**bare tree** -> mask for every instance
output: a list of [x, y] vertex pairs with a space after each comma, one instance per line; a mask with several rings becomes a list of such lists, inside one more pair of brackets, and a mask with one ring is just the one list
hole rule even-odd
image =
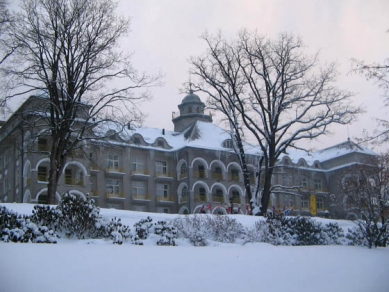
[[342, 191], [345, 196], [343, 200], [343, 207], [348, 210], [353, 212], [356, 216], [354, 219], [367, 242], [370, 248], [373, 246], [386, 246], [389, 236], [388, 228], [389, 202], [389, 154], [384, 154], [371, 159], [366, 163], [356, 166], [349, 170], [343, 177], [341, 183], [341, 187]]
[[271, 181], [275, 164], [280, 155], [286, 152], [289, 147], [301, 149], [296, 142], [306, 139], [314, 139], [326, 133], [329, 125], [334, 123], [346, 124], [352, 121], [361, 109], [353, 107], [349, 104], [352, 93], [338, 89], [333, 84], [336, 79], [336, 66], [331, 64], [323, 68], [317, 68], [318, 62], [317, 55], [312, 58], [303, 55], [303, 45], [300, 39], [288, 34], [282, 34], [275, 40], [268, 39], [243, 29], [235, 41], [225, 41], [220, 34], [216, 36], [204, 35], [203, 38], [209, 47], [205, 56], [191, 58], [190, 62], [193, 67], [192, 74], [199, 77], [198, 83], [194, 87], [208, 94], [212, 103], [216, 104], [220, 108], [233, 108], [239, 113], [239, 117], [245, 130], [251, 133], [263, 154], [261, 164], [258, 169], [261, 201], [259, 214], [266, 215], [272, 187]]
[[8, 31], [13, 22], [13, 19], [8, 9], [8, 2], [5, 0], [0, 0], [0, 46], [3, 51], [3, 54], [0, 59], [0, 64], [1, 64], [12, 54], [15, 49], [14, 47], [5, 44], [9, 41], [8, 38]]
[[[83, 140], [92, 138], [92, 129], [102, 122], [113, 120], [122, 125], [131, 120], [138, 120], [142, 116], [137, 109], [136, 103], [150, 97], [144, 89], [155, 84], [157, 78], [137, 73], [129, 61], [129, 56], [119, 50], [119, 40], [127, 34], [130, 22], [128, 18], [116, 14], [117, 3], [111, 0], [22, 0], [20, 11], [14, 15], [15, 22], [10, 31], [10, 46], [18, 48], [12, 57], [7, 59], [7, 67], [3, 68], [3, 73], [9, 77], [9, 86], [14, 92], [8, 98], [32, 93], [40, 98], [43, 103], [36, 118], [40, 125], [45, 124], [50, 137], [51, 147], [49, 152], [50, 162], [48, 182], [48, 203], [55, 203], [55, 196], [57, 185], [68, 155]], [[116, 89], [113, 84], [119, 84]]]
[[[386, 105], [388, 105], [389, 99], [389, 58], [385, 59], [380, 63], [377, 62], [373, 63], [368, 63], [362, 60], [351, 58], [352, 66], [351, 72], [365, 76], [366, 79], [375, 83], [378, 87], [383, 89], [386, 100]], [[385, 119], [377, 119], [378, 129], [373, 133], [366, 133], [365, 136], [361, 140], [364, 142], [372, 142], [377, 144], [381, 144], [389, 140], [389, 121]]]

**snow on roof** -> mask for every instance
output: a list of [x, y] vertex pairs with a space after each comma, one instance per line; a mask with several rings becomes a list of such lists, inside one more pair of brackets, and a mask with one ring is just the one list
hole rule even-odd
[[[212, 123], [200, 121], [196, 121], [195, 123], [183, 132], [175, 132], [157, 128], [137, 127], [125, 127], [119, 131], [119, 136], [123, 141], [128, 142], [136, 134], [141, 135], [144, 140], [148, 145], [141, 146], [161, 149], [161, 147], [152, 146], [158, 138], [163, 138], [171, 148], [163, 150], [168, 151], [175, 151], [185, 147], [189, 147], [225, 151], [232, 151], [232, 149], [223, 147], [223, 142], [227, 140], [231, 139], [230, 134], [225, 130], [217, 126]], [[378, 154], [361, 145], [355, 143], [348, 139], [347, 141], [312, 153], [306, 151], [293, 149], [288, 149], [286, 154], [280, 156], [280, 160], [285, 156], [289, 157], [293, 163], [298, 163], [299, 159], [304, 159], [309, 165], [313, 165], [315, 161], [323, 162], [352, 153], [360, 153], [374, 156]], [[261, 153], [260, 148], [248, 143], [244, 143], [246, 154], [257, 155]], [[100, 127], [100, 135], [105, 131], [117, 129], [118, 125], [113, 124]]]
[[[156, 128], [138, 127], [124, 128], [119, 131], [119, 137], [123, 140], [127, 142], [136, 134], [141, 135], [145, 142], [148, 144], [147, 147], [154, 147], [152, 146], [158, 138], [163, 138], [172, 149], [163, 149], [166, 151], [175, 151], [186, 147], [190, 147], [207, 149], [229, 151], [233, 150], [223, 147], [223, 142], [231, 138], [228, 132], [213, 124], [208, 122], [197, 121], [189, 128], [182, 132], [175, 132]], [[95, 132], [99, 137], [111, 130], [118, 129], [116, 124], [99, 125], [98, 131]], [[247, 143], [243, 143], [247, 154], [259, 155], [260, 151], [255, 147]], [[160, 147], [155, 147], [156, 148], [161, 149]]]
[[299, 159], [303, 158], [308, 164], [312, 165], [316, 161], [323, 162], [339, 157], [352, 153], [358, 153], [375, 156], [378, 154], [369, 149], [350, 140], [346, 140], [348, 141], [311, 153], [305, 151], [299, 150], [288, 150], [286, 154], [281, 157], [287, 156], [293, 161], [291, 162], [297, 163]]

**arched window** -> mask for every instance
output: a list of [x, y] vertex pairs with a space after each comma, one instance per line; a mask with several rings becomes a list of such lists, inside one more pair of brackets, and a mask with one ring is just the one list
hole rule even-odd
[[192, 106], [188, 107], [188, 113], [192, 113], [192, 107], [190, 107]]
[[181, 193], [181, 203], [187, 202], [188, 200], [188, 188], [185, 186], [184, 186]]
[[181, 165], [180, 172], [180, 178], [188, 177], [187, 176], [187, 167], [186, 163], [184, 163]]

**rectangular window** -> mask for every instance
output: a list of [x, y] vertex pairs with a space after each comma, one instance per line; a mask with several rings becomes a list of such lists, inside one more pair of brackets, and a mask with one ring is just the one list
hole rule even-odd
[[305, 190], [307, 187], [307, 179], [305, 178], [301, 178], [300, 183], [300, 187], [304, 188]]
[[38, 138], [38, 150], [41, 151], [47, 151], [48, 149], [48, 144], [47, 139], [43, 138]]
[[47, 168], [46, 166], [39, 166], [38, 169], [38, 180], [41, 181], [47, 181], [47, 175], [48, 177]]
[[294, 202], [293, 198], [294, 199], [293, 195], [285, 195], [285, 207], [293, 207], [294, 203]]
[[205, 202], [207, 198], [206, 197], [206, 193], [205, 188], [200, 187], [199, 189], [199, 193], [200, 201], [201, 201]]
[[304, 209], [309, 209], [309, 200], [308, 196], [302, 196], [301, 199], [301, 208]]
[[65, 184], [69, 185], [73, 185], [72, 178], [72, 170], [70, 169], [65, 169]]
[[110, 170], [119, 170], [119, 159], [117, 155], [108, 155], [107, 162], [107, 168]]
[[157, 184], [157, 196], [162, 198], [167, 199], [169, 196], [169, 186], [166, 184]]
[[134, 157], [131, 163], [132, 173], [134, 174], [138, 173], [143, 174], [144, 172], [144, 164], [142, 159], [138, 157]]
[[167, 162], [165, 161], [156, 161], [156, 170], [157, 176], [160, 175], [167, 175]]
[[314, 186], [315, 190], [321, 190], [322, 188], [322, 183], [320, 179], [315, 179], [314, 182]]
[[145, 182], [139, 181], [133, 181], [132, 184], [132, 191], [131, 189], [133, 199], [146, 199], [145, 186]]
[[107, 193], [109, 194], [118, 195], [120, 194], [119, 185], [119, 180], [113, 179], [107, 179], [106, 182]]
[[321, 210], [324, 209], [324, 201], [322, 197], [316, 197], [316, 206], [317, 210]]

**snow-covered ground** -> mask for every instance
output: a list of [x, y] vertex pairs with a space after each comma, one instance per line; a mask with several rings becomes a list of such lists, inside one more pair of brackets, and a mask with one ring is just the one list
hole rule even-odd
[[[297, 247], [274, 246], [266, 244], [221, 244], [215, 243], [207, 247], [193, 247], [183, 240], [179, 240], [177, 247], [163, 247], [155, 246], [155, 241], [151, 235], [144, 246], [137, 246], [126, 243], [122, 245], [113, 245], [112, 241], [96, 240], [78, 240], [60, 239], [59, 244], [24, 244], [0, 243], [0, 291], [8, 292], [37, 291], [43, 292], [78, 291], [138, 291], [221, 291], [225, 292], [240, 291], [337, 292], [389, 292], [389, 248], [370, 249], [359, 247], [337, 246], [319, 246]], [[121, 217], [123, 223], [131, 226], [140, 220], [150, 216], [155, 221], [177, 217], [177, 215], [146, 213], [102, 209], [100, 214], [110, 217]], [[22, 214], [31, 214], [32, 204], [5, 204], [7, 208]], [[234, 218], [246, 226], [252, 226], [257, 217], [235, 215]], [[346, 229], [351, 223], [344, 221], [337, 222]]]

